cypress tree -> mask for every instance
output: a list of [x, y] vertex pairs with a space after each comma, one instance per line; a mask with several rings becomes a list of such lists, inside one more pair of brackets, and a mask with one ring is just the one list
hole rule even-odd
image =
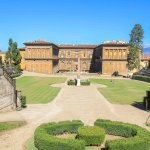
[[128, 57], [128, 68], [130, 71], [136, 68], [138, 68], [139, 70], [140, 66], [140, 57], [143, 52], [143, 46], [144, 30], [143, 31], [142, 26], [139, 24], [135, 24], [134, 28], [132, 30], [130, 35], [130, 39], [129, 43], [130, 45]]

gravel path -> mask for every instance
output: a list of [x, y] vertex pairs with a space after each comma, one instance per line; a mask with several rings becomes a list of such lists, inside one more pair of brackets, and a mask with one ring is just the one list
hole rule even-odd
[[128, 105], [116, 105], [110, 103], [98, 92], [97, 88], [102, 85], [93, 84], [90, 86], [74, 87], [76, 86], [68, 86], [65, 84], [61, 84], [57, 85], [52, 85], [62, 87], [61, 91], [55, 99], [55, 100], [50, 103], [46, 104], [33, 104], [35, 105], [30, 104], [27, 108], [19, 112], [13, 112], [13, 115], [11, 112], [6, 114], [0, 114], [0, 121], [19, 120], [25, 119], [28, 123], [26, 126], [6, 132], [3, 132], [0, 136], [0, 150], [20, 150], [24, 149], [24, 144], [28, 138], [32, 137], [37, 126], [38, 126], [42, 123], [52, 121], [57, 121], [78, 119], [83, 121], [87, 125], [93, 125], [94, 121], [98, 118], [102, 118], [127, 122], [133, 123], [145, 127], [144, 123], [149, 114], [144, 111]]

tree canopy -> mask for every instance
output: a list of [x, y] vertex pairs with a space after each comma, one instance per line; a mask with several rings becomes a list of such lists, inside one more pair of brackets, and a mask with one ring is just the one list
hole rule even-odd
[[128, 57], [128, 68], [130, 71], [136, 68], [139, 68], [140, 66], [140, 57], [143, 52], [143, 45], [144, 31], [141, 25], [139, 24], [135, 24], [135, 25], [130, 34], [130, 39], [129, 43], [130, 45]]
[[6, 64], [9, 64], [7, 65], [12, 66], [16, 68], [18, 72], [19, 70], [20, 72], [20, 67], [21, 57], [19, 49], [17, 48], [17, 44], [18, 43], [14, 42], [13, 41], [10, 37], [8, 44], [9, 42], [8, 51], [6, 53], [6, 57], [5, 55], [6, 60]]

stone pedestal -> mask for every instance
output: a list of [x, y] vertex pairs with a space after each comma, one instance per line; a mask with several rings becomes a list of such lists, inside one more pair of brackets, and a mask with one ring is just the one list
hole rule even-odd
[[78, 86], [82, 85], [80, 83], [80, 79], [78, 77], [77, 82], [77, 86]]

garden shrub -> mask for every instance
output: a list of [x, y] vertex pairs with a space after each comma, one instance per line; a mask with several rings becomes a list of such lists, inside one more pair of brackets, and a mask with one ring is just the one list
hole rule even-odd
[[78, 82], [74, 79], [75, 80], [68, 80], [67, 83], [69, 85], [76, 85], [77, 83]]
[[132, 77], [132, 79], [139, 80], [141, 81], [150, 82], [150, 77], [149, 76], [139, 75], [134, 74]]
[[22, 74], [18, 73], [14, 73], [9, 75], [11, 76], [9, 77], [14, 78], [18, 77]]
[[107, 150], [150, 150], [150, 132], [145, 129], [142, 128], [136, 125], [134, 125], [126, 123], [118, 122], [116, 121], [104, 120], [99, 119], [95, 121], [94, 125], [99, 127], [104, 128], [106, 133], [109, 134], [117, 136], [127, 137], [124, 139], [106, 141], [106, 145], [105, 145]]
[[95, 127], [89, 126], [81, 126], [83, 127], [79, 127], [77, 134], [77, 138], [81, 140], [84, 140], [87, 146], [96, 145], [97, 145], [97, 146], [102, 144], [104, 140], [105, 136], [105, 130], [101, 128], [94, 126]]
[[90, 85], [90, 81], [88, 80], [81, 80], [81, 85], [84, 86], [89, 86]]
[[26, 107], [26, 96], [22, 96], [22, 94], [20, 99], [21, 103], [21, 107], [24, 108]]
[[73, 121], [66, 121], [55, 123], [49, 123], [43, 124], [37, 128], [34, 134], [34, 139], [35, 147], [39, 150], [74, 150], [85, 150], [85, 142], [81, 140], [71, 139], [61, 139], [55, 136], [55, 135], [59, 135], [65, 133], [77, 133], [77, 129], [81, 126], [83, 126], [83, 123], [80, 121], [75, 120]]
[[[88, 80], [83, 80], [83, 78], [80, 82], [80, 83], [82, 86], [86, 86], [90, 85], [90, 81]], [[77, 80], [75, 79], [73, 80], [68, 80], [67, 83], [69, 85], [77, 85]]]

